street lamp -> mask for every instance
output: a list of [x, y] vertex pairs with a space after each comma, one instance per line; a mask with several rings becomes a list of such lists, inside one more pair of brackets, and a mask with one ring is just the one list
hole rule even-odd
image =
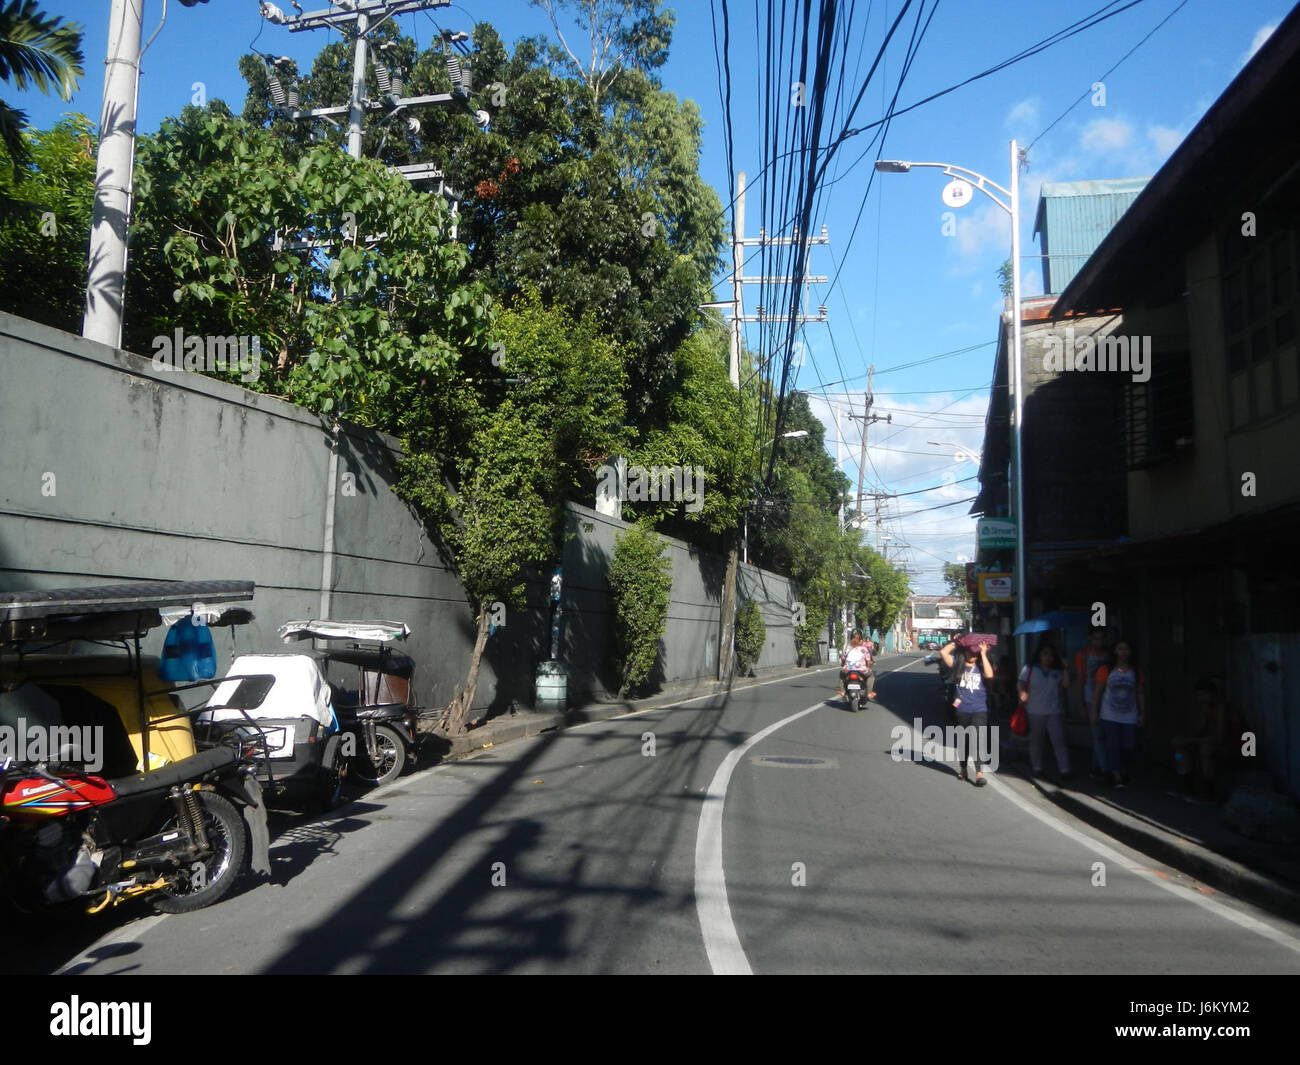
[[954, 461], [969, 461], [978, 464], [982, 463], [982, 452], [949, 442], [931, 441], [927, 441], [928, 444], [936, 446], [950, 446], [955, 448], [954, 455]]
[[[777, 439], [790, 439], [807, 437], [809, 434], [807, 430], [798, 430], [784, 433], [761, 445], [760, 452], [775, 443]], [[744, 563], [748, 564], [747, 544], [748, 536], [748, 506], [744, 510], [743, 520], [742, 559]]]
[[809, 434], [807, 430], [798, 430], [784, 433], [777, 437], [767, 442], [761, 446], [760, 451], [773, 444], [778, 439], [790, 439], [807, 437]]
[[[944, 188], [944, 203], [955, 208], [968, 203], [972, 188], [979, 190], [1010, 216], [1012, 232], [1012, 313], [1013, 341], [1010, 362], [1011, 393], [1013, 401], [1011, 449], [1012, 455], [1012, 473], [1015, 484], [1013, 515], [1016, 527], [1016, 592], [1014, 604], [1015, 629], [1024, 622], [1026, 613], [1028, 564], [1025, 554], [1024, 532], [1023, 479], [1021, 448], [1021, 425], [1023, 412], [1020, 260], [1019, 175], [1020, 154], [1017, 141], [1010, 141], [1010, 188], [1005, 188], [976, 172], [952, 164], [890, 160], [878, 160], [874, 167], [881, 173], [907, 173], [914, 167], [938, 168], [954, 180]], [[1018, 658], [1024, 662], [1025, 637], [1021, 636], [1017, 642]]]

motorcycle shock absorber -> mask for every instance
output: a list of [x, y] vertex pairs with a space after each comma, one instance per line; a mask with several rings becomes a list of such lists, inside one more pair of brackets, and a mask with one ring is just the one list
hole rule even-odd
[[200, 851], [207, 851], [209, 845], [203, 816], [197, 793], [192, 787], [178, 787], [173, 790], [172, 798], [178, 809], [181, 822], [185, 827], [192, 844]]

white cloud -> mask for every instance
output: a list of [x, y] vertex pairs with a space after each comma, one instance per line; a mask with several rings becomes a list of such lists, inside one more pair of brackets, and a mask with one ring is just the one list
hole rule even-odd
[[1100, 153], [1117, 153], [1128, 147], [1132, 140], [1133, 128], [1127, 121], [1120, 119], [1103, 119], [1099, 118], [1092, 121], [1085, 126], [1080, 139], [1080, 147], [1086, 151]]
[[1248, 50], [1239, 60], [1239, 65], [1244, 66], [1258, 51], [1277, 28], [1277, 23], [1263, 25], [1255, 32]]
[[969, 213], [959, 212], [955, 238], [959, 255], [966, 260], [968, 268], [976, 265], [968, 261], [992, 249], [1010, 249], [1009, 221], [1005, 212], [990, 202], [972, 209], [968, 209]]
[[1004, 125], [1010, 128], [1022, 128], [1026, 126], [1037, 126], [1040, 119], [1040, 101], [1036, 96], [1022, 100], [1014, 105], [1005, 118]]
[[1168, 157], [1178, 146], [1185, 136], [1185, 132], [1165, 126], [1153, 125], [1147, 129], [1147, 136], [1156, 151], [1163, 157]]

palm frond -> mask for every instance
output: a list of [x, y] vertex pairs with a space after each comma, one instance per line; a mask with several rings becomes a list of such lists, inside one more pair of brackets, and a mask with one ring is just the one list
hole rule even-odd
[[35, 0], [8, 0], [0, 4], [0, 79], [11, 82], [20, 91], [32, 86], [47, 94], [53, 86], [63, 100], [68, 101], [77, 87], [77, 79], [84, 75], [81, 47], [82, 29], [77, 23], [64, 24], [62, 17], [49, 17], [39, 10]]

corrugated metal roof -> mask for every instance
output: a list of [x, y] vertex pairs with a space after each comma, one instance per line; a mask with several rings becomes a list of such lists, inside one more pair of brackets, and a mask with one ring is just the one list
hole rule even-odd
[[1044, 289], [1050, 293], [1061, 293], [1145, 186], [1149, 178], [1115, 179], [1046, 183], [1042, 186], [1034, 233], [1041, 236]]

